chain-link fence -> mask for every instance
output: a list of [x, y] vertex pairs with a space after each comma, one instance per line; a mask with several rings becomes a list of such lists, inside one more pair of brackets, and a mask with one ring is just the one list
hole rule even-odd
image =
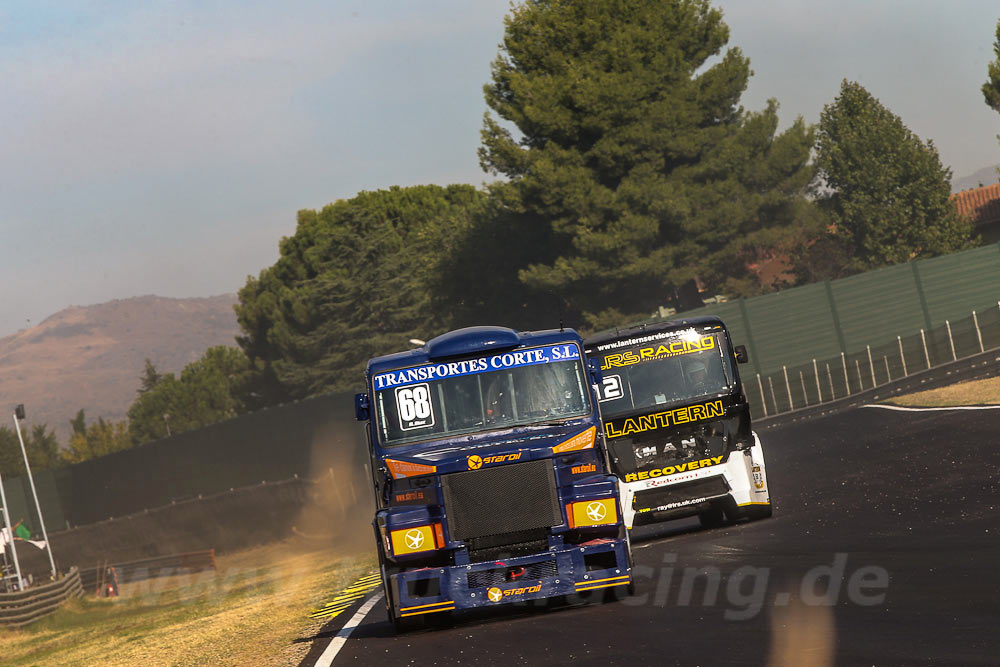
[[921, 371], [986, 351], [1000, 348], [1000, 301], [995, 306], [955, 320], [946, 320], [943, 326], [899, 335], [891, 342], [878, 345], [867, 345], [850, 353], [816, 359], [782, 368], [767, 374], [745, 374], [743, 380], [754, 418], [761, 418], [836, 400], [883, 385]]

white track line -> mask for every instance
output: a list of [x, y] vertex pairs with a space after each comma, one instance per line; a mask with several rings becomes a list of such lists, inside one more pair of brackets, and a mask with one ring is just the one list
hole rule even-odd
[[330, 642], [327, 647], [318, 660], [314, 663], [315, 667], [329, 667], [355, 628], [358, 627], [368, 613], [382, 597], [383, 593], [380, 591], [364, 603], [353, 616], [341, 629], [336, 636]]
[[960, 410], [993, 410], [1000, 409], [1000, 405], [974, 406], [935, 407], [925, 407], [921, 408], [915, 407], [908, 407], [889, 405], [868, 404], [860, 407], [865, 408], [879, 408], [889, 410], [909, 412], [939, 411]]

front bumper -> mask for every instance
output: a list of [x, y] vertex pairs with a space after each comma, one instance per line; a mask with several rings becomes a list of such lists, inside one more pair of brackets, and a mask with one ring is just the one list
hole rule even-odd
[[388, 582], [396, 615], [403, 617], [515, 603], [561, 596], [567, 596], [631, 584], [627, 541], [623, 539], [596, 539], [581, 545], [555, 547], [543, 552], [526, 556], [459, 566], [414, 569], [391, 575]]
[[[741, 508], [753, 505], [765, 505], [770, 503], [763, 449], [759, 439], [754, 432], [754, 443], [749, 449], [732, 452], [726, 461], [721, 464], [656, 478], [620, 483], [623, 517], [628, 528], [641, 524], [693, 515], [705, 510], [713, 502], [725, 501], [729, 505]], [[658, 490], [681, 489], [682, 485], [688, 488], [700, 488], [705, 490], [680, 495], [672, 502], [659, 509], [637, 511], [636, 495]], [[645, 503], [639, 502], [640, 509]]]

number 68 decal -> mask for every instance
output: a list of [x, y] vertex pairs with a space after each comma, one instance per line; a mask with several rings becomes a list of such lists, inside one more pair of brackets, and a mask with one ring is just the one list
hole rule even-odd
[[401, 430], [407, 430], [432, 426], [434, 421], [429, 385], [427, 383], [397, 388], [395, 394]]

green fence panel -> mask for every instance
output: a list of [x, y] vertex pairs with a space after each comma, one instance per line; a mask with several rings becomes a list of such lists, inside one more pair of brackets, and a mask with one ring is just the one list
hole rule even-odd
[[825, 285], [821, 283], [792, 289], [747, 300], [746, 304], [762, 372], [808, 363], [814, 358], [820, 358], [839, 354], [840, 350], [835, 330], [834, 320], [826, 295]]
[[935, 327], [942, 325], [945, 320], [956, 320], [970, 316], [973, 309], [994, 304], [1000, 297], [1000, 245], [992, 245], [962, 253], [919, 261], [920, 272], [930, 315]]
[[925, 326], [921, 305], [912, 269], [909, 264], [903, 264], [830, 282], [837, 305], [845, 340], [846, 351], [855, 351], [869, 345], [880, 344], [899, 335], [915, 333]]
[[21, 520], [34, 534], [37, 524], [35, 517], [36, 513], [34, 509], [28, 486], [25, 479], [18, 477], [14, 478], [4, 478], [3, 482], [8, 514], [12, 525]]
[[[932, 365], [952, 360], [951, 343], [956, 347], [955, 355], [961, 357], [979, 348], [972, 311], [977, 308], [984, 348], [997, 347], [1000, 330], [1000, 243], [932, 259], [889, 267], [839, 280], [799, 287], [745, 300], [716, 304], [670, 316], [671, 320], [710, 314], [720, 316], [729, 326], [735, 344], [746, 344], [751, 353], [751, 373], [762, 375], [767, 403], [788, 404], [788, 394], [791, 389], [794, 404], [796, 383], [800, 400], [806, 401], [823, 391], [837, 394], [870, 384], [877, 356], [882, 363], [881, 374], [886, 377], [902, 373], [905, 358], [907, 373], [926, 368], [928, 356]], [[820, 392], [810, 362], [815, 358], [819, 364]], [[842, 350], [848, 358], [847, 381], [839, 357]], [[775, 388], [773, 400], [767, 378], [782, 385]], [[787, 384], [781, 374], [784, 366], [791, 372]], [[952, 339], [948, 338], [945, 321], [952, 323]], [[867, 347], [873, 348], [872, 362], [868, 362]], [[924, 329], [927, 352], [919, 334]], [[903, 349], [901, 357], [897, 337], [901, 338]], [[807, 374], [813, 381], [811, 385], [805, 382]]]

